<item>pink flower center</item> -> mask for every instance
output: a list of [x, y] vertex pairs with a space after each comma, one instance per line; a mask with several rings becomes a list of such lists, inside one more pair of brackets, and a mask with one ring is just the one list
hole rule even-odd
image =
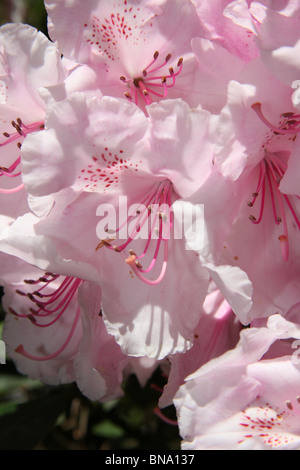
[[[0, 147], [4, 147], [10, 144], [15, 143], [20, 151], [23, 141], [26, 136], [32, 132], [43, 129], [44, 126], [42, 122], [36, 122], [26, 126], [19, 117], [16, 120], [11, 122], [13, 132], [3, 132], [3, 136], [6, 137], [4, 141], [0, 143]], [[3, 177], [6, 179], [11, 178], [13, 179], [21, 176], [20, 166], [21, 160], [21, 156], [17, 156], [19, 157], [8, 167], [0, 166], [0, 178]], [[23, 189], [24, 185], [23, 183], [18, 185], [11, 188], [0, 188], [0, 194], [13, 194]]]
[[[258, 217], [250, 214], [249, 218], [253, 224], [259, 224], [263, 217], [265, 206], [266, 194], [266, 190], [269, 190], [274, 222], [277, 225], [282, 225], [282, 232], [278, 237], [280, 244], [282, 256], [285, 262], [289, 259], [289, 239], [287, 218], [286, 209], [288, 209], [300, 231], [300, 221], [292, 204], [291, 197], [281, 192], [279, 188], [282, 179], [287, 169], [287, 164], [274, 152], [270, 152], [265, 148], [265, 156], [259, 164], [259, 173], [257, 185], [255, 190], [252, 195], [253, 199], [247, 203], [252, 208], [255, 204], [259, 195], [261, 195], [260, 206]], [[300, 130], [300, 116], [293, 113], [286, 113], [281, 116], [285, 119], [279, 127], [273, 126], [265, 117], [262, 112], [260, 103], [255, 103], [252, 107], [264, 124], [266, 124], [275, 135], [286, 135], [290, 134], [294, 136], [293, 141], [297, 136], [297, 134]]]
[[241, 417], [240, 425], [245, 433], [242, 439], [237, 443], [241, 444], [251, 438], [260, 438], [268, 447], [273, 448], [279, 447], [290, 444], [298, 440], [298, 439], [294, 432], [298, 422], [300, 397], [295, 398], [294, 404], [289, 400], [286, 401], [282, 409], [267, 403], [262, 402], [258, 396], [258, 400], [250, 407], [242, 412]]
[[[105, 247], [118, 253], [125, 252], [129, 246], [132, 246], [137, 238], [142, 238], [145, 242], [142, 250], [139, 254], [131, 248], [128, 250], [125, 261], [131, 268], [138, 278], [149, 285], [155, 285], [160, 283], [163, 279], [166, 272], [168, 259], [168, 244], [173, 224], [173, 215], [170, 209], [171, 205], [172, 185], [168, 179], [160, 183], [157, 183], [138, 206], [135, 216], [130, 215], [123, 225], [119, 226], [110, 239], [104, 239], [96, 248], [96, 250]], [[126, 241], [122, 243], [112, 245], [112, 242], [116, 240], [115, 236], [121, 231], [125, 224], [129, 229], [130, 233]], [[162, 254], [161, 270], [155, 279], [149, 279], [146, 275], [154, 271], [157, 266], [157, 262], [160, 254]], [[144, 267], [144, 262], [148, 262], [147, 267]]]
[[[60, 320], [67, 310], [79, 287], [84, 282], [80, 279], [69, 277], [62, 277], [58, 275], [50, 273], [45, 273], [45, 275], [35, 280], [24, 280], [24, 284], [33, 285], [38, 288], [31, 292], [24, 292], [16, 289], [16, 293], [29, 299], [35, 304], [35, 308], [29, 308], [29, 313], [24, 314], [18, 313], [10, 307], [9, 312], [20, 318], [26, 318], [31, 321], [34, 326], [41, 328], [45, 328], [53, 326]], [[21, 343], [15, 350], [15, 351], [30, 359], [41, 361], [52, 359], [56, 357], [63, 352], [69, 343], [75, 331], [80, 315], [80, 309], [78, 307], [74, 317], [71, 329], [64, 343], [58, 350], [51, 354], [41, 357], [33, 355], [27, 352]], [[52, 283], [59, 280], [59, 287], [53, 288]]]
[[[128, 2], [124, 0], [119, 2], [106, 2], [97, 13], [93, 14], [89, 22], [84, 24], [84, 39], [93, 52], [91, 58], [100, 56], [103, 61], [106, 72], [117, 69], [120, 64], [123, 72], [128, 70], [126, 61], [127, 55], [133, 56], [140, 50], [139, 46], [143, 44], [146, 55], [151, 43], [151, 34], [147, 34], [154, 26], [155, 20], [150, 20], [146, 11], [138, 2]], [[122, 75], [120, 79], [126, 86], [125, 96], [138, 105], [139, 101], [149, 105], [153, 99], [166, 98], [169, 88], [174, 87], [176, 78], [181, 73], [183, 59], [179, 58], [177, 64], [178, 70], [167, 68], [167, 64], [171, 58], [171, 54], [167, 54], [165, 58], [160, 60], [159, 52], [155, 51], [153, 57], [145, 68], [141, 68], [135, 76], [128, 76]]]
[[177, 64], [178, 70], [174, 71], [173, 67], [166, 68], [167, 64], [171, 58], [171, 54], [168, 54], [165, 59], [159, 62], [159, 52], [157, 51], [153, 54], [153, 59], [140, 75], [134, 78], [127, 78], [121, 75], [120, 79], [129, 89], [124, 94], [128, 99], [138, 105], [140, 98], [147, 106], [153, 102], [153, 98], [166, 98], [168, 94], [168, 89], [175, 86], [177, 76], [181, 73], [183, 66], [183, 58], [179, 59]]

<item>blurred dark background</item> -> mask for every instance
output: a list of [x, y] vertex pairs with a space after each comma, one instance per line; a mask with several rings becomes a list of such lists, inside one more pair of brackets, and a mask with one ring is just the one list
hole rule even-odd
[[[159, 368], [145, 387], [141, 388], [135, 376], [131, 376], [124, 384], [124, 397], [107, 403], [96, 403], [90, 401], [80, 393], [75, 384], [53, 387], [48, 386], [19, 374], [11, 360], [7, 357], [6, 364], [0, 364], [0, 450], [170, 450], [180, 450], [180, 439], [177, 426], [168, 424], [154, 413], [160, 394], [158, 390], [165, 385], [165, 381]], [[47, 16], [42, 0], [0, 0], [0, 25], [10, 22], [18, 22], [30, 24], [47, 35]], [[164, 415], [172, 420], [176, 419], [174, 406], [163, 410]], [[0, 301], [0, 340], [5, 315]], [[4, 292], [0, 287], [0, 300]]]
[[15, 23], [19, 22], [29, 24], [34, 26], [45, 34], [47, 34], [47, 17], [46, 12], [44, 6], [43, 0], [1, 0], [0, 5], [0, 24], [4, 24], [9, 22], [13, 22]]

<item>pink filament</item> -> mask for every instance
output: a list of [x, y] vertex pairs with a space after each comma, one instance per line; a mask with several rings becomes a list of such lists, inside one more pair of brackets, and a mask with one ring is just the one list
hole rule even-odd
[[137, 266], [133, 264], [131, 265], [136, 275], [140, 280], [149, 285], [158, 285], [163, 279], [165, 275], [167, 267], [168, 257], [168, 245], [167, 241], [164, 241], [164, 259], [162, 265], [161, 271], [159, 275], [155, 280], [151, 280], [146, 278], [141, 274], [140, 270]]
[[[14, 128], [14, 132], [11, 134], [5, 132], [3, 135], [5, 136], [6, 140], [0, 143], [0, 148], [8, 145], [12, 143], [17, 141], [19, 149], [22, 147], [19, 141], [20, 138], [25, 138], [28, 134], [43, 128], [43, 122], [35, 122], [27, 126], [22, 122], [20, 118], [17, 118], [16, 122], [12, 120], [12, 127]], [[21, 176], [21, 172], [14, 173], [14, 172], [21, 162], [21, 157], [19, 156], [15, 161], [9, 168], [5, 168], [0, 166], [0, 177], [13, 178]], [[12, 188], [0, 188], [0, 194], [10, 195], [18, 192], [24, 188], [24, 184], [20, 184]]]
[[[267, 180], [270, 193], [273, 215], [275, 223], [278, 225], [282, 222], [283, 226], [283, 233], [279, 237], [281, 250], [284, 261], [288, 261], [289, 257], [289, 240], [287, 219], [285, 209], [285, 203], [294, 219], [299, 230], [300, 230], [300, 221], [292, 204], [288, 195], [280, 193], [279, 184], [285, 172], [286, 166], [282, 163], [280, 161], [276, 155], [267, 153], [264, 159], [260, 164], [260, 174], [255, 196], [250, 205], [254, 205], [258, 194], [261, 190], [261, 204], [259, 216], [257, 219], [252, 219], [252, 223], [257, 224], [261, 222], [263, 216], [265, 200], [265, 181]], [[277, 209], [277, 205], [280, 217], [278, 217]]]
[[77, 309], [73, 323], [70, 331], [65, 341], [60, 348], [53, 353], [45, 356], [38, 356], [31, 354], [26, 351], [21, 343], [15, 350], [16, 352], [21, 354], [27, 358], [36, 361], [45, 361], [53, 359], [60, 355], [66, 348], [70, 342], [72, 337], [74, 333], [80, 317], [80, 309], [78, 305]]
[[[28, 318], [33, 324], [35, 326], [44, 328], [49, 327], [56, 323], [63, 315], [69, 306], [72, 299], [83, 281], [80, 279], [69, 277], [64, 278], [59, 287], [49, 294], [42, 294], [41, 291], [51, 284], [50, 283], [59, 278], [59, 276], [48, 273], [43, 277], [35, 281], [33, 280], [25, 280], [25, 284], [36, 284], [45, 283], [40, 289], [28, 294], [18, 291], [16, 292], [27, 297], [39, 307], [39, 310], [30, 309], [31, 314], [23, 315], [16, 312], [10, 308], [9, 311], [19, 317]], [[58, 356], [68, 345], [74, 333], [80, 314], [80, 308], [78, 307], [71, 329], [64, 343], [55, 353], [42, 357], [35, 356], [25, 351], [23, 345], [19, 345], [16, 349], [17, 352], [32, 360], [42, 361], [52, 359]], [[55, 314], [55, 317], [50, 322], [42, 324], [37, 322], [36, 319], [52, 315]], [[53, 306], [51, 310], [46, 308], [51, 305]], [[48, 299], [45, 301], [40, 301], [45, 298]], [[39, 300], [36, 299], [37, 296]]]
[[[128, 80], [124, 77], [119, 77], [123, 82], [127, 84], [131, 83], [130, 93], [125, 93], [125, 96], [137, 105], [141, 97], [147, 106], [152, 103], [152, 99], [151, 95], [161, 98], [166, 98], [168, 94], [168, 89], [175, 86], [177, 76], [182, 72], [183, 64], [183, 59], [180, 58], [177, 65], [178, 69], [175, 73], [172, 67], [168, 69], [168, 74], [162, 75], [153, 75], [156, 71], [163, 69], [171, 58], [171, 54], [168, 54], [163, 62], [155, 67], [151, 67], [157, 62], [159, 55], [157, 51], [153, 57], [153, 59], [147, 67], [143, 71], [141, 77], [134, 80]], [[161, 93], [152, 89], [154, 87], [159, 87], [163, 89]], [[168, 83], [170, 79], [172, 83]], [[156, 81], [157, 83], [152, 83]]]
[[[148, 237], [143, 250], [141, 254], [132, 254], [126, 261], [132, 268], [138, 278], [147, 284], [152, 285], [159, 284], [163, 279], [166, 273], [168, 257], [168, 239], [164, 237], [163, 230], [163, 221], [161, 216], [159, 220], [159, 226], [158, 235], [155, 248], [148, 267], [144, 269], [140, 266], [139, 260], [145, 257], [148, 252], [159, 214], [157, 208], [162, 204], [170, 208], [171, 204], [171, 193], [172, 187], [170, 181], [164, 181], [153, 188], [144, 199], [142, 204], [144, 208], [137, 219], [127, 241], [123, 244], [112, 246], [108, 243], [104, 243], [105, 248], [119, 252], [122, 252], [132, 243], [139, 232], [149, 220], [151, 214], [155, 214], [151, 221], [151, 225], [148, 232]], [[160, 273], [155, 280], [147, 279], [143, 274], [150, 273], [154, 268], [161, 250], [162, 242], [164, 246], [163, 251], [163, 259]], [[169, 229], [169, 234], [172, 227], [172, 214], [168, 217]], [[129, 216], [127, 220], [128, 223], [133, 216]], [[155, 206], [155, 213], [150, 209]], [[116, 233], [120, 230], [120, 226], [116, 231]]]
[[[258, 224], [261, 222], [263, 215], [264, 210], [265, 194], [265, 166], [264, 162], [261, 162], [260, 168], [261, 172], [260, 174], [258, 186], [257, 187], [255, 193], [258, 194], [261, 188], [262, 194], [261, 203], [259, 216], [258, 219], [252, 220], [253, 225], [254, 224]], [[252, 204], [253, 205], [257, 197], [256, 195], [253, 201]]]
[[[257, 102], [258, 103], [254, 103], [251, 107], [255, 111], [259, 118], [268, 128], [276, 133], [285, 134], [295, 134], [300, 131], [300, 128], [297, 127], [300, 126], [300, 121], [296, 122], [292, 125], [290, 125], [288, 121], [287, 124], [290, 127], [287, 129], [277, 127], [268, 121], [262, 112], [261, 107], [261, 103]], [[298, 116], [294, 115], [291, 117], [295, 118]]]
[[[6, 139], [5, 141], [0, 143], [0, 147], [5, 146], [20, 139], [20, 137], [26, 137], [26, 135], [35, 131], [40, 130], [42, 129], [44, 124], [42, 121], [38, 122], [35, 122], [27, 126], [22, 122], [21, 121], [17, 124], [13, 121], [12, 120], [12, 125], [14, 128], [19, 130], [10, 134], [5, 135]], [[25, 131], [23, 130], [25, 127]]]
[[172, 419], [166, 417], [158, 407], [157, 406], [154, 410], [154, 412], [161, 420], [170, 425], [174, 426], [178, 426], [178, 422], [176, 420], [172, 420]]
[[[296, 213], [288, 196], [281, 193], [279, 186], [288, 166], [274, 153], [271, 154], [266, 151], [264, 161], [260, 163], [264, 165], [264, 174], [262, 174], [260, 165], [260, 172], [259, 181], [256, 192], [257, 194], [262, 187], [262, 198], [259, 219], [251, 218], [252, 222], [258, 224], [262, 219], [265, 197], [264, 190], [266, 176], [270, 193], [274, 220], [276, 224], [283, 223], [283, 232], [279, 237], [281, 251], [284, 261], [288, 261], [289, 257], [289, 241], [287, 220], [285, 210], [285, 204], [287, 205], [299, 230], [300, 230], [300, 221]], [[261, 103], [257, 102], [251, 106], [261, 121], [271, 130], [276, 134], [292, 134], [296, 135], [300, 130], [300, 116], [293, 113], [286, 113], [281, 115], [285, 120], [279, 128], [270, 123], [264, 115], [261, 108]], [[277, 215], [276, 202], [279, 209], [280, 218]], [[256, 196], [249, 205], [252, 206], [256, 200]]]
[[[57, 312], [58, 312], [57, 316], [51, 321], [45, 324], [37, 323], [35, 320], [34, 323], [36, 326], [44, 328], [52, 325], [58, 321], [62, 316], [65, 311], [69, 305], [76, 291], [77, 291], [78, 285], [76, 285], [72, 287], [72, 288], [62, 300], [60, 303], [54, 310], [50, 311], [46, 310], [43, 307], [43, 311], [48, 312], [46, 313], [50, 315]], [[36, 316], [42, 316], [37, 313]]]
[[21, 173], [22, 172], [14, 173], [13, 172], [20, 164], [21, 159], [19, 156], [12, 165], [8, 168], [6, 168], [0, 167], [0, 176], [15, 177], [20, 175]]
[[24, 184], [23, 183], [13, 188], [8, 189], [0, 188], [0, 194], [13, 194], [18, 192], [24, 188]]
[[[37, 306], [43, 311], [49, 314], [56, 312], [63, 306], [66, 300], [68, 300], [70, 295], [73, 296], [79, 286], [81, 282], [80, 280], [71, 278], [66, 278], [63, 282], [59, 289], [52, 294], [47, 295], [43, 294], [42, 297], [50, 297], [50, 301], [44, 302], [36, 301]], [[66, 296], [62, 298], [58, 305], [52, 310], [47, 310], [47, 306], [55, 303], [65, 292], [71, 284], [71, 289], [67, 292]], [[34, 292], [32, 295], [36, 295]]]

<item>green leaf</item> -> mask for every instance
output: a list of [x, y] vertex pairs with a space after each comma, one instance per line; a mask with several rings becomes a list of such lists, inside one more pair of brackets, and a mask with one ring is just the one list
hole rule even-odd
[[[6, 374], [1, 374], [0, 379], [0, 397], [4, 395], [4, 396], [17, 389], [20, 390], [20, 394], [24, 395], [28, 390], [32, 390], [44, 386], [41, 382], [37, 380], [31, 380], [30, 378], [23, 376], [12, 375]], [[6, 366], [0, 366], [4, 368]]]
[[15, 412], [3, 415], [0, 419], [0, 450], [33, 450], [37, 446], [39, 442], [43, 440], [47, 434], [54, 426], [59, 415], [69, 408], [71, 401], [74, 397], [74, 392], [70, 390], [60, 389], [60, 388], [46, 394], [40, 398], [18, 405]]
[[104, 420], [99, 423], [93, 426], [92, 429], [92, 433], [97, 436], [99, 437], [103, 437], [109, 439], [114, 439], [123, 437], [125, 433], [123, 429], [119, 426], [109, 420]]
[[11, 413], [15, 411], [18, 405], [18, 402], [10, 401], [6, 402], [0, 403], [0, 417], [3, 415]]

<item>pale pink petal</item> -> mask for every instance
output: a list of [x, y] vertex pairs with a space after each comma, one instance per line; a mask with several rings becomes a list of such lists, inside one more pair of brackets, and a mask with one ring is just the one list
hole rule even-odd
[[[53, 85], [65, 78], [65, 71], [62, 65], [60, 54], [55, 44], [48, 40], [46, 36], [31, 26], [17, 23], [1, 26], [0, 31], [0, 43], [2, 43], [3, 50], [1, 56], [1, 60], [4, 64], [4, 69], [6, 73], [1, 79], [5, 81], [7, 88], [6, 90], [7, 96], [6, 104], [16, 109], [23, 109], [23, 113], [30, 114], [36, 121], [41, 115], [42, 111], [45, 107], [43, 101], [39, 95], [39, 88]], [[26, 80], [20, 78], [20, 73]]]
[[[256, 37], [250, 23], [251, 16], [247, 14], [248, 6], [246, 1], [240, 2], [236, 5], [237, 2], [231, 2], [228, 0], [218, 0], [214, 2], [214, 8], [209, 0], [192, 0], [196, 7], [199, 18], [199, 22], [204, 32], [201, 36], [216, 42], [226, 48], [232, 53], [236, 55], [245, 61], [249, 61], [259, 55], [255, 40]], [[239, 8], [238, 22], [236, 19], [235, 13], [238, 6]]]
[[[178, 352], [184, 352], [191, 347], [193, 340], [193, 331], [199, 320], [201, 306], [205, 297], [208, 281], [208, 274], [199, 264], [192, 263], [196, 254], [186, 251], [182, 240], [169, 240], [170, 255], [165, 276], [159, 284], [152, 286], [142, 282], [133, 273], [129, 266], [125, 263], [125, 259], [120, 259], [119, 253], [113, 258], [114, 253], [104, 251], [100, 260], [102, 266], [103, 310], [104, 319], [108, 332], [113, 335], [125, 354], [133, 356], [146, 356], [159, 360], [170, 354]], [[180, 277], [173, 276], [173, 272], [180, 272]], [[158, 258], [159, 270], [161, 265], [160, 257]]]
[[29, 213], [23, 216], [18, 218], [12, 225], [1, 232], [0, 245], [1, 251], [10, 255], [15, 256], [32, 265], [37, 267], [43, 271], [49, 271], [58, 274], [94, 281], [98, 280], [97, 270], [87, 263], [73, 261], [67, 258], [62, 258], [56, 249], [55, 245], [50, 238], [44, 235], [37, 235], [35, 231], [35, 223], [39, 223], [39, 218], [33, 214]]
[[[6, 260], [12, 266], [21, 268], [18, 274], [13, 273], [14, 282], [9, 283], [5, 275], [5, 294], [3, 298], [3, 306], [6, 312], [3, 330], [3, 336], [7, 349], [7, 354], [15, 363], [18, 370], [33, 379], [37, 379], [52, 385], [73, 382], [75, 378], [73, 359], [77, 355], [82, 332], [79, 316], [79, 312], [75, 294], [66, 305], [67, 310], [60, 314], [60, 310], [55, 311], [52, 305], [48, 307], [49, 311], [53, 309], [53, 314], [46, 316], [45, 312], [38, 316], [30, 312], [31, 307], [38, 311], [37, 305], [30, 298], [26, 296], [26, 292], [33, 292], [38, 288], [36, 284], [31, 284], [31, 280], [39, 279], [45, 273], [14, 258]], [[51, 292], [54, 293], [59, 286], [59, 280], [51, 282]], [[22, 280], [22, 270], [27, 272]]]
[[[125, 96], [144, 109], [147, 104], [169, 97], [181, 97], [192, 105], [198, 104], [201, 89], [196, 61], [192, 53], [191, 40], [201, 32], [194, 6], [187, 0], [162, 0], [158, 3], [150, 0], [144, 0], [138, 3], [128, 0], [111, 3], [90, 0], [83, 3], [76, 1], [71, 3], [50, 0], [45, 2], [49, 18], [49, 32], [52, 38], [58, 41], [59, 46], [65, 56], [77, 62], [88, 65], [94, 69], [99, 79], [101, 92], [105, 95], [121, 97]], [[71, 23], [74, 28], [74, 35], [71, 40], [66, 28]]]
[[172, 404], [172, 401], [180, 385], [184, 384], [184, 379], [191, 374], [208, 361], [222, 354], [229, 349], [235, 346], [239, 338], [239, 333], [241, 329], [241, 325], [237, 320], [229, 305], [225, 300], [220, 291], [214, 287], [214, 289], [207, 296], [203, 304], [203, 311], [198, 324], [194, 331], [194, 343], [192, 348], [184, 354], [176, 354], [168, 358], [170, 365], [170, 371], [168, 375], [168, 381], [159, 400], [159, 407], [163, 408]]
[[128, 360], [122, 353], [118, 345], [115, 343], [114, 338], [107, 333], [101, 316], [101, 289], [99, 285], [91, 283], [85, 283], [79, 293], [78, 300], [82, 310], [82, 317], [81, 317], [83, 332], [80, 347], [80, 354], [76, 357], [74, 365], [76, 377], [76, 381], [80, 390], [91, 400], [104, 401], [110, 400], [123, 395], [122, 387], [123, 377], [123, 370], [127, 364]]
[[291, 332], [298, 339], [300, 329], [276, 315], [269, 320], [270, 328], [251, 328], [241, 333], [241, 338], [236, 348], [202, 366], [197, 372], [187, 377], [186, 382], [180, 389], [173, 402], [177, 408], [180, 431], [183, 438], [182, 450], [231, 450], [260, 449], [264, 450], [278, 447], [286, 449], [299, 447], [299, 434], [297, 392], [297, 385], [299, 381], [299, 369], [293, 364], [291, 356], [265, 361], [263, 357], [277, 339], [290, 339]]

